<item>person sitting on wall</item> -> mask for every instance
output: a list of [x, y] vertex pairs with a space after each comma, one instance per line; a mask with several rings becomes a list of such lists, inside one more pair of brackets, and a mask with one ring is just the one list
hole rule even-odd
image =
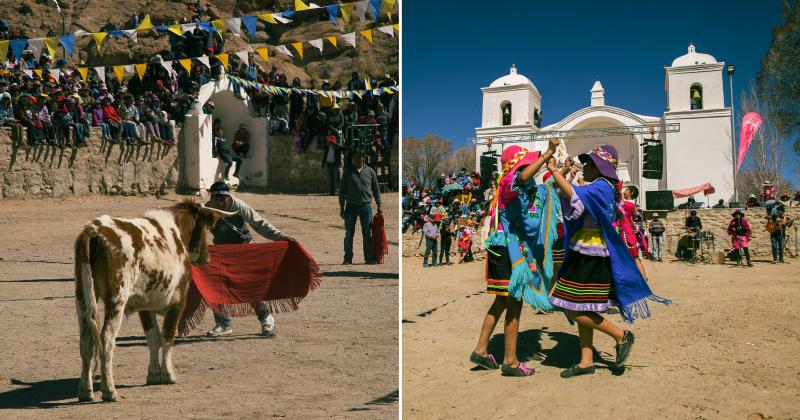
[[725, 208], [724, 201], [723, 199], [719, 199], [718, 203], [711, 207], [717, 209], [721, 208]]
[[234, 135], [234, 138], [232, 146], [233, 151], [242, 158], [246, 157], [250, 147], [249, 142], [250, 137], [247, 128], [246, 124], [242, 123]]
[[213, 156], [218, 158], [227, 164], [224, 170], [224, 179], [228, 180], [232, 164], [236, 161], [236, 167], [233, 175], [238, 178], [238, 174], [243, 161], [241, 157], [235, 153], [228, 141], [224, 138], [222, 129], [218, 128], [214, 134], [212, 150], [213, 152]]
[[759, 207], [760, 205], [757, 198], [754, 194], [750, 194], [747, 199], [745, 206], [745, 210], [746, 209], [753, 207]]

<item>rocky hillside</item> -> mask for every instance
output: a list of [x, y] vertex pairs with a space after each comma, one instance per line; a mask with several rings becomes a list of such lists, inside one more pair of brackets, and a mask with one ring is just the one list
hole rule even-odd
[[[348, 80], [352, 70], [375, 77], [399, 71], [399, 42], [381, 33], [376, 33], [372, 46], [359, 34], [358, 49], [340, 45], [338, 49], [326, 43], [322, 53], [305, 43], [304, 58], [286, 56], [270, 51], [270, 67], [273, 63], [291, 79], [296, 76], [305, 82], [312, 79]], [[87, 31], [99, 31], [101, 27], [108, 23], [121, 28], [134, 13], [146, 12], [154, 22], [173, 21], [177, 23], [192, 20], [192, 13], [187, 9], [188, 0], [60, 0], [67, 32], [71, 33], [81, 29]], [[303, 12], [292, 17], [293, 23], [276, 25], [259, 22], [257, 37], [252, 40], [247, 39], [246, 30], [242, 28], [242, 38], [227, 32], [225, 49], [231, 52], [245, 50], [248, 42], [254, 47], [271, 46], [315, 39], [328, 35], [357, 31], [375, 25], [372, 20], [351, 21], [346, 25], [340, 17], [335, 27], [328, 19], [326, 10]], [[124, 38], [106, 38], [102, 50], [98, 52], [91, 37], [81, 37], [76, 42], [76, 51], [80, 61], [69, 60], [71, 65], [83, 63], [89, 66], [125, 64], [144, 62], [150, 57], [168, 48], [167, 36], [157, 37], [155, 30], [141, 31], [135, 44]], [[21, 31], [29, 38], [45, 37], [50, 26], [57, 34], [61, 33], [61, 18], [50, 0], [3, 0], [0, 9], [0, 19], [7, 20], [11, 29]], [[294, 10], [294, 0], [209, 0], [201, 2], [215, 18], [224, 19], [246, 15]], [[331, 0], [315, 0], [318, 5], [323, 6], [339, 2]], [[390, 24], [384, 13], [378, 26]], [[398, 22], [396, 5], [392, 22]]]

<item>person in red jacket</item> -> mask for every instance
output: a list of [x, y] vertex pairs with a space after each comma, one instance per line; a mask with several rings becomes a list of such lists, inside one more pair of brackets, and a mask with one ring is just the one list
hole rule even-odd
[[105, 121], [109, 126], [111, 133], [111, 142], [115, 143], [118, 141], [121, 130], [122, 119], [115, 109], [111, 104], [110, 98], [104, 98], [102, 108]]

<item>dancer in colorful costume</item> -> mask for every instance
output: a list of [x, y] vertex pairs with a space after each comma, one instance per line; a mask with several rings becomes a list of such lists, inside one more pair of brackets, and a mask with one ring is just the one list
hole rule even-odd
[[552, 263], [551, 246], [556, 237], [556, 217], [560, 205], [552, 181], [538, 185], [534, 182], [534, 176], [554, 153], [558, 142], [554, 139], [545, 153], [534, 152], [515, 146], [508, 147], [501, 156], [502, 169], [498, 181], [499, 186], [493, 199], [489, 216], [492, 220], [490, 233], [485, 242], [487, 253], [486, 273], [487, 293], [495, 295], [495, 299], [484, 319], [477, 345], [470, 357], [470, 361], [486, 369], [495, 369], [499, 367], [493, 355], [488, 353], [488, 344], [493, 331], [502, 313], [506, 312], [504, 329], [505, 339], [505, 353], [501, 371], [504, 376], [529, 376], [535, 372], [517, 359], [516, 353], [520, 314], [523, 302], [527, 302], [535, 309], [548, 310], [552, 308], [547, 297], [548, 285], [552, 275]]
[[648, 299], [667, 304], [671, 302], [654, 295], [649, 288], [628, 249], [615, 229], [613, 222], [622, 218], [617, 209], [621, 198], [616, 170], [618, 159], [617, 150], [611, 146], [603, 145], [577, 157], [583, 164], [583, 175], [588, 184], [581, 186], [572, 186], [563, 176], [552, 162], [547, 165], [561, 194], [565, 229], [566, 258], [559, 272], [551, 301], [553, 305], [562, 308], [569, 320], [578, 323], [581, 352], [580, 362], [561, 372], [562, 378], [594, 373], [593, 356], [593, 330], [604, 332], [616, 340], [616, 366], [623, 366], [634, 342], [634, 334], [628, 330], [624, 331], [597, 313], [607, 310], [612, 303], [619, 306], [623, 319], [630, 324], [637, 318], [648, 318], [650, 314], [647, 303]]

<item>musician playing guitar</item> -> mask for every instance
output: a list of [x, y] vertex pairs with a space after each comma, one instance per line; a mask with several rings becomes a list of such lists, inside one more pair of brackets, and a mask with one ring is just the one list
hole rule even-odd
[[786, 239], [786, 228], [790, 227], [793, 223], [793, 221], [789, 216], [785, 214], [785, 209], [783, 205], [778, 205], [776, 215], [770, 215], [766, 217], [767, 220], [766, 229], [770, 234], [773, 258], [773, 263], [783, 263], [784, 246]]

